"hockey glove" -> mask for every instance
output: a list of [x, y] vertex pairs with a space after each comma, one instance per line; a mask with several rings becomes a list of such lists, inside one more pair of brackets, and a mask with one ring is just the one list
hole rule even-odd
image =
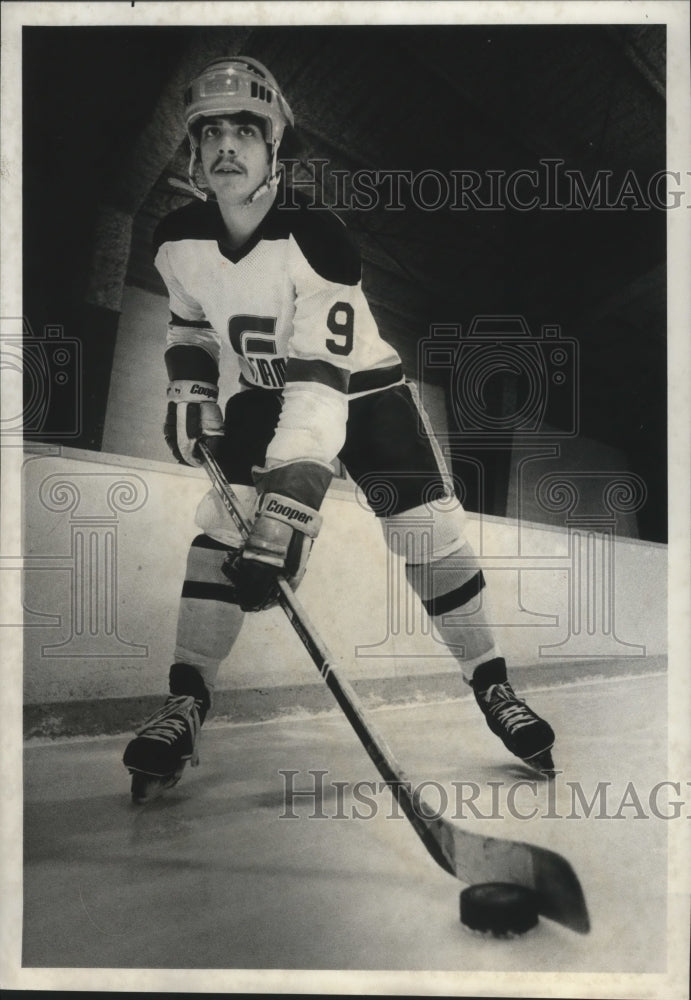
[[223, 418], [218, 402], [218, 370], [215, 363], [203, 349], [190, 345], [177, 345], [167, 350], [165, 358], [170, 380], [167, 395], [169, 401], [164, 426], [165, 439], [175, 458], [180, 462], [196, 466], [201, 465], [201, 459], [196, 451], [197, 442], [203, 436], [210, 439], [210, 445], [213, 449], [214, 439], [221, 439], [224, 433]]
[[277, 597], [277, 578], [282, 575], [295, 591], [304, 575], [312, 545], [320, 530], [322, 519], [318, 511], [333, 474], [332, 467], [321, 462], [304, 460], [289, 463], [267, 470], [254, 468], [253, 472], [259, 493], [252, 529], [240, 555], [223, 570], [235, 584], [236, 600], [243, 611], [261, 611], [275, 605]]

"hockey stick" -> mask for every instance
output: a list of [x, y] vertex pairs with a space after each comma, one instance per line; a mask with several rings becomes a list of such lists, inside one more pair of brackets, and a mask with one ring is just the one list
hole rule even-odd
[[[382, 736], [368, 718], [350, 682], [341, 675], [330, 653], [288, 583], [278, 578], [278, 599], [282, 608], [358, 737], [361, 743], [429, 853], [443, 869], [466, 884], [503, 881], [527, 886], [536, 893], [540, 913], [573, 930], [586, 934], [590, 927], [587, 908], [580, 883], [569, 862], [557, 853], [527, 843], [485, 836], [464, 830], [429, 806], [417, 787], [413, 786]], [[242, 512], [240, 502], [204, 440], [199, 445], [205, 468], [214, 487], [243, 538], [247, 537], [250, 526]]]

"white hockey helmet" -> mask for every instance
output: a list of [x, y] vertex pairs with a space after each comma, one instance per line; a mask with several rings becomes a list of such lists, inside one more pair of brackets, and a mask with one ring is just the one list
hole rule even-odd
[[[202, 118], [247, 112], [262, 118], [266, 124], [265, 139], [271, 150], [271, 172], [266, 182], [270, 188], [275, 186], [278, 178], [277, 153], [286, 125], [294, 126], [293, 114], [274, 77], [263, 64], [253, 58], [241, 56], [220, 57], [207, 65], [197, 77], [191, 81], [184, 93], [185, 121], [191, 147], [190, 180], [194, 188], [198, 191], [193, 175], [198, 147], [198, 137], [193, 125]], [[264, 192], [265, 184], [252, 197]]]

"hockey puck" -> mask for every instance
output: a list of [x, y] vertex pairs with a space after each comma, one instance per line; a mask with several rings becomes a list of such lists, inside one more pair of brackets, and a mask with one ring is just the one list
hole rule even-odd
[[533, 891], [523, 886], [507, 883], [484, 883], [471, 886], [460, 893], [460, 922], [471, 930], [497, 937], [505, 937], [521, 935], [537, 925], [538, 919], [537, 899]]

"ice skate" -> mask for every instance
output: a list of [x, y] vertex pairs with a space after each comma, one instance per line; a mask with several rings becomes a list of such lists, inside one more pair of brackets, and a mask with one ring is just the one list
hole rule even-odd
[[157, 797], [165, 790], [177, 784], [187, 763], [195, 767], [198, 762], [198, 742], [200, 731], [210, 705], [209, 693], [198, 671], [193, 667], [183, 664], [174, 664], [170, 671], [170, 694], [163, 706], [144, 723], [125, 750], [123, 762], [132, 775], [131, 792], [135, 804], [143, 804]]
[[530, 767], [549, 778], [554, 777], [554, 765], [551, 751], [555, 739], [555, 735], [550, 725], [529, 708], [525, 701], [517, 697], [509, 681], [491, 684], [486, 690], [478, 690], [473, 686], [476, 699], [485, 717], [490, 730], [499, 737], [510, 752], [521, 759]]

